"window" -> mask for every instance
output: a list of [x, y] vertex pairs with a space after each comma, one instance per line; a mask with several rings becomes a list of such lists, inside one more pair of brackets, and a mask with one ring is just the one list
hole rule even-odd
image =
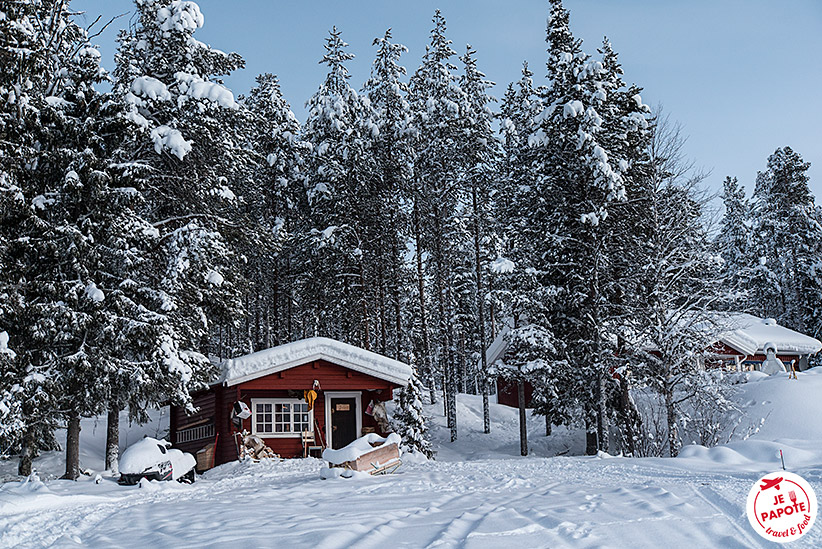
[[252, 420], [252, 432], [257, 435], [277, 437], [275, 436], [299, 436], [302, 431], [313, 431], [313, 411], [309, 410], [306, 402], [295, 399], [252, 399], [252, 406], [253, 411]]

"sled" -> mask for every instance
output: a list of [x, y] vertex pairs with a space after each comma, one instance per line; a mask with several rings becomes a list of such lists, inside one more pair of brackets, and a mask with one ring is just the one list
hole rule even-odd
[[[327, 449], [324, 453], [323, 458], [328, 461], [332, 467], [338, 467], [375, 475], [390, 474], [396, 471], [402, 464], [397, 435], [392, 435], [390, 441], [373, 434], [369, 434], [351, 444], [358, 444], [361, 449], [356, 453], [358, 457], [336, 463], [333, 462], [333, 455]], [[369, 444], [373, 449], [367, 450]]]

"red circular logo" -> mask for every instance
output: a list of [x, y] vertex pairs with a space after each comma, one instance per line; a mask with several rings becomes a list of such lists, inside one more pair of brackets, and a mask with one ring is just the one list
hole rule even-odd
[[804, 535], [813, 525], [817, 512], [817, 503], [815, 494], [810, 484], [798, 475], [784, 471], [780, 471], [762, 477], [754, 485], [749, 493], [747, 501], [747, 512], [749, 521], [754, 529], [764, 538], [776, 542], [786, 542], [795, 540]]

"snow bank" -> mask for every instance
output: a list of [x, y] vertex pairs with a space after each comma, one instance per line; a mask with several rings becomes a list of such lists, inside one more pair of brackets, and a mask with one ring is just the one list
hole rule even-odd
[[230, 386], [316, 360], [323, 359], [359, 372], [405, 386], [411, 374], [411, 368], [406, 364], [364, 349], [324, 337], [314, 337], [282, 345], [226, 361], [222, 364], [222, 375], [218, 381]]
[[[368, 434], [355, 440], [344, 448], [337, 450], [328, 448], [323, 451], [322, 458], [324, 460], [337, 465], [350, 461], [354, 461], [363, 455], [379, 448], [393, 444], [400, 445], [401, 439], [399, 435], [395, 433], [391, 433], [385, 438], [373, 433]], [[372, 445], [377, 444], [377, 446]]]
[[17, 494], [42, 494], [51, 492], [45, 484], [41, 481], [37, 472], [31, 474], [18, 484], [10, 484], [7, 489], [4, 485], [5, 492]]
[[351, 469], [336, 467], [327, 467], [323, 466], [320, 471], [320, 478], [324, 480], [341, 478], [346, 479], [356, 478], [363, 479], [372, 477], [369, 473], [351, 470]]

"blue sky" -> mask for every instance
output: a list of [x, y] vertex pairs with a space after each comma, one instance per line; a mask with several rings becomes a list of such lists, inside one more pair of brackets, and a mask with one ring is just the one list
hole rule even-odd
[[[822, 72], [819, 56], [822, 52], [822, 0], [565, 0], [574, 34], [584, 40], [583, 48], [592, 54], [607, 34], [620, 56], [628, 81], [644, 87], [643, 100], [652, 106], [662, 102], [666, 112], [682, 124], [688, 139], [685, 152], [699, 165], [712, 172], [707, 184], [717, 190], [726, 175], [736, 175], [750, 193], [757, 171], [764, 168], [768, 156], [778, 147], [789, 145], [811, 163], [811, 189], [822, 198]], [[222, 50], [239, 52], [246, 60], [248, 66], [226, 80], [236, 95], [249, 91], [258, 72], [278, 73], [285, 95], [301, 122], [305, 117], [304, 104], [325, 76], [324, 67], [319, 64], [327, 31], [336, 24], [356, 58], [348, 64], [356, 88], [368, 77], [373, 54], [372, 39], [392, 27], [394, 39], [410, 48], [403, 61], [410, 73], [418, 66], [428, 39], [434, 9], [441, 9], [448, 22], [448, 35], [460, 55], [468, 42], [476, 49], [480, 67], [497, 85], [492, 93], [501, 98], [508, 82], [518, 79], [522, 61], [528, 61], [538, 84], [545, 74], [545, 31], [548, 3], [544, 0], [418, 0], [403, 2], [392, 0], [320, 0], [304, 1], [242, 0], [198, 0], [206, 21], [196, 38]], [[107, 17], [129, 11], [98, 39], [107, 69], [113, 68], [116, 29], [125, 27], [134, 8], [128, 0], [74, 0], [71, 8], [86, 12], [89, 23], [98, 13]]]

